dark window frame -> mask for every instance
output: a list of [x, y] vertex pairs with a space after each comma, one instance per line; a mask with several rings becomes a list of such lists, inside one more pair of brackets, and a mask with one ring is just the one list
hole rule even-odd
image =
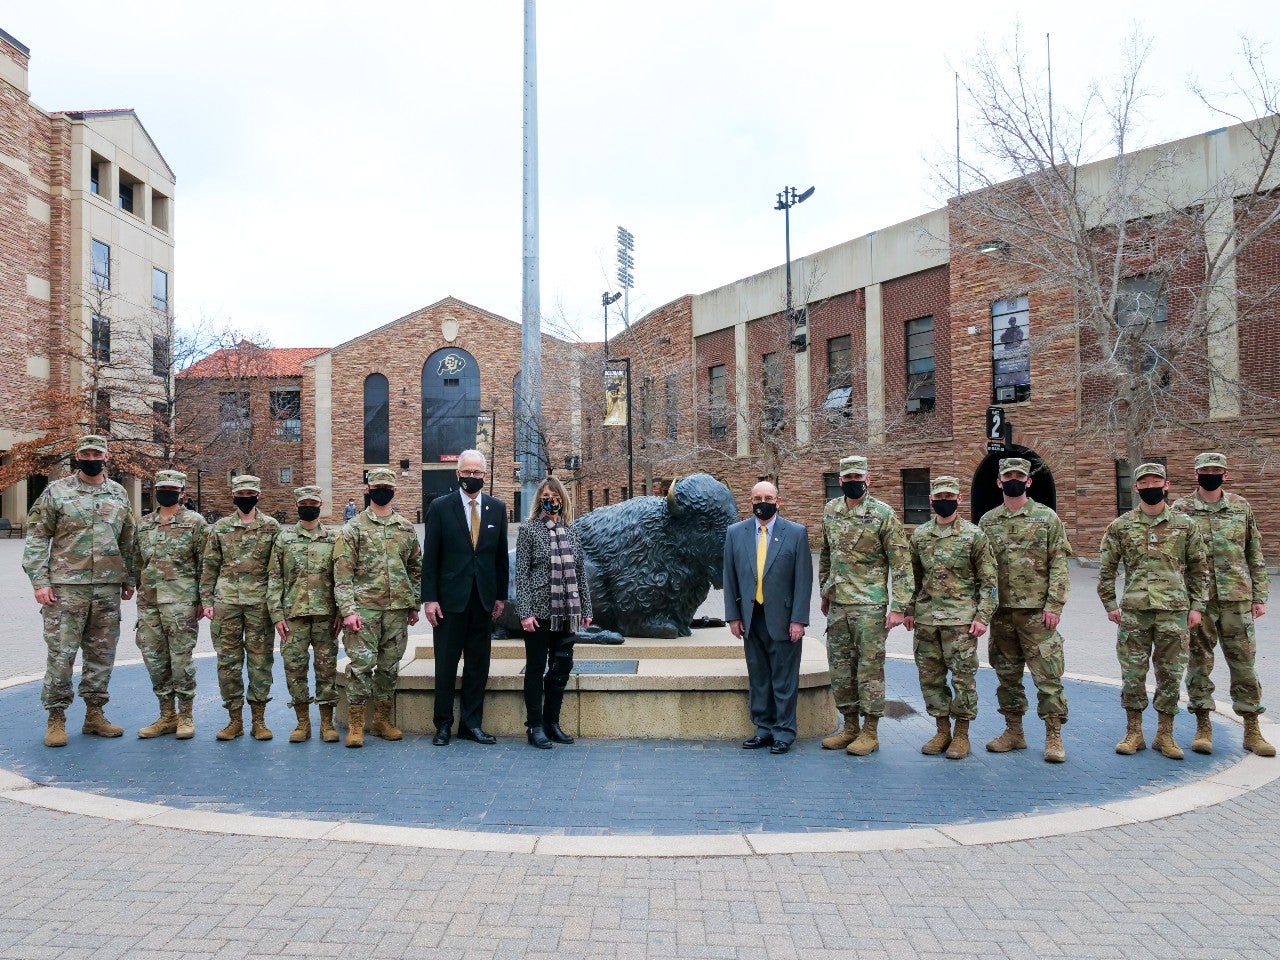
[[109, 364], [111, 360], [111, 319], [96, 313], [91, 313], [91, 332], [90, 355], [93, 360], [101, 364]]
[[[907, 402], [919, 401], [919, 410], [932, 410], [936, 403], [936, 359], [935, 318], [931, 315], [906, 320], [904, 327], [904, 348]], [[924, 349], [927, 341], [927, 354]]]
[[269, 408], [271, 420], [275, 425], [275, 437], [283, 442], [300, 443], [302, 438], [301, 423], [301, 388], [277, 388], [269, 391]]
[[[153, 266], [152, 301], [152, 308], [168, 315], [169, 302], [168, 287], [168, 272]], [[157, 293], [157, 280], [162, 280], [162, 289]]]
[[170, 366], [171, 362], [170, 353], [170, 341], [167, 336], [156, 334], [153, 338], [153, 375], [165, 377], [169, 376], [171, 371]]
[[110, 291], [111, 287], [111, 269], [110, 262], [111, 248], [109, 244], [94, 238], [91, 242], [91, 279], [97, 289]]
[[926, 468], [901, 469], [901, 479], [903, 503], [903, 521], [909, 525], [917, 525], [930, 519], [932, 512], [929, 502], [930, 480], [930, 470]]
[[727, 438], [728, 416], [727, 389], [727, 373], [725, 364], [718, 364], [707, 367], [708, 383], [708, 418], [709, 438], [714, 440]]
[[772, 433], [780, 432], [783, 426], [784, 408], [784, 371], [781, 352], [772, 351], [761, 356], [763, 400], [761, 407], [761, 425], [765, 432]]
[[390, 464], [389, 400], [390, 395], [388, 378], [384, 374], [373, 373], [366, 376], [363, 386], [363, 417], [362, 454], [364, 464]]

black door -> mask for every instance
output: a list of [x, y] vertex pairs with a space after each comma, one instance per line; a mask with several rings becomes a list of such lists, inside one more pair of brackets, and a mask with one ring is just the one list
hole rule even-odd
[[1010, 457], [1021, 457], [1029, 460], [1032, 465], [1031, 486], [1028, 492], [1029, 497], [1051, 508], [1056, 510], [1056, 490], [1052, 473], [1033, 450], [1015, 444], [1004, 453], [989, 453], [981, 462], [974, 474], [970, 496], [972, 521], [976, 523], [986, 512], [1002, 504], [1003, 498], [997, 483], [1000, 459]]

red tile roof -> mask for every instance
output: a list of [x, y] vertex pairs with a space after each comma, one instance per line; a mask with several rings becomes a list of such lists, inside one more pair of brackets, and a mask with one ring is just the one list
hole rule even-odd
[[[301, 377], [303, 362], [328, 351], [328, 347], [258, 348], [249, 341], [244, 341], [237, 349], [223, 348], [203, 358], [179, 373], [181, 377], [218, 378], [232, 376], [231, 371], [237, 371], [236, 376], [248, 375], [272, 378]], [[256, 350], [241, 361], [232, 358], [236, 350], [247, 346]]]

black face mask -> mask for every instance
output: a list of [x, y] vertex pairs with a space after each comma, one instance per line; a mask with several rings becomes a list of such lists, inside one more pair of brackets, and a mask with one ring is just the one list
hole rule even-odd
[[1149, 505], [1156, 505], [1162, 502], [1165, 498], [1165, 490], [1161, 487], [1150, 487], [1148, 488], [1142, 488], [1138, 490], [1139, 495], [1143, 502]]
[[180, 491], [169, 489], [162, 489], [155, 492], [155, 498], [158, 505], [162, 507], [172, 507], [178, 504], [180, 497]]
[[237, 496], [232, 498], [235, 506], [242, 514], [250, 514], [256, 507], [260, 499], [256, 496]]
[[1197, 479], [1199, 486], [1206, 491], [1213, 491], [1219, 489], [1222, 485], [1224, 481], [1224, 475], [1220, 474], [1198, 474]]
[[752, 510], [754, 515], [761, 521], [766, 523], [773, 518], [777, 511], [777, 507], [776, 503], [764, 502], [753, 504]]
[[543, 499], [541, 502], [541, 507], [543, 511], [553, 514], [558, 514], [562, 508], [561, 504], [549, 499]]
[[959, 506], [959, 500], [936, 499], [931, 501], [932, 508], [939, 516], [944, 518], [952, 516], [957, 510]]
[[475, 477], [460, 477], [460, 485], [463, 491], [470, 495], [474, 495], [482, 491], [484, 484], [484, 479]]
[[378, 506], [385, 506], [391, 503], [395, 496], [395, 489], [382, 487], [370, 489], [370, 498], [372, 502]]
[[1027, 489], [1027, 481], [1014, 479], [1009, 479], [1002, 482], [1002, 488], [1004, 495], [1014, 498], [1018, 498], [1024, 495]]
[[78, 459], [76, 465], [78, 470], [88, 476], [97, 476], [101, 474], [105, 466], [105, 461], [101, 460], [94, 460]]
[[860, 499], [867, 492], [867, 485], [865, 481], [853, 480], [841, 482], [841, 488], [844, 496], [849, 499], [856, 500]]
[[307, 522], [318, 520], [321, 512], [321, 508], [317, 506], [297, 506], [297, 513], [300, 520]]

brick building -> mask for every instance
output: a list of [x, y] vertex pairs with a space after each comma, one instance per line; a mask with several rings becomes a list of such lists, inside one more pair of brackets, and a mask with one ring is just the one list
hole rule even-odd
[[[95, 423], [76, 424], [71, 433], [93, 425], [125, 443], [153, 447], [156, 427], [167, 422], [174, 280], [174, 174], [134, 112], [130, 109], [46, 112], [31, 102], [28, 87], [29, 48], [0, 30], [0, 454], [42, 435], [44, 422], [52, 416], [44, 398], [56, 392], [75, 396], [92, 390]], [[17, 524], [47, 483], [66, 469], [65, 452], [41, 462], [39, 471], [7, 487], [0, 498], [0, 514]], [[136, 477], [120, 477], [134, 498], [135, 508], [141, 506], [142, 482]]]

